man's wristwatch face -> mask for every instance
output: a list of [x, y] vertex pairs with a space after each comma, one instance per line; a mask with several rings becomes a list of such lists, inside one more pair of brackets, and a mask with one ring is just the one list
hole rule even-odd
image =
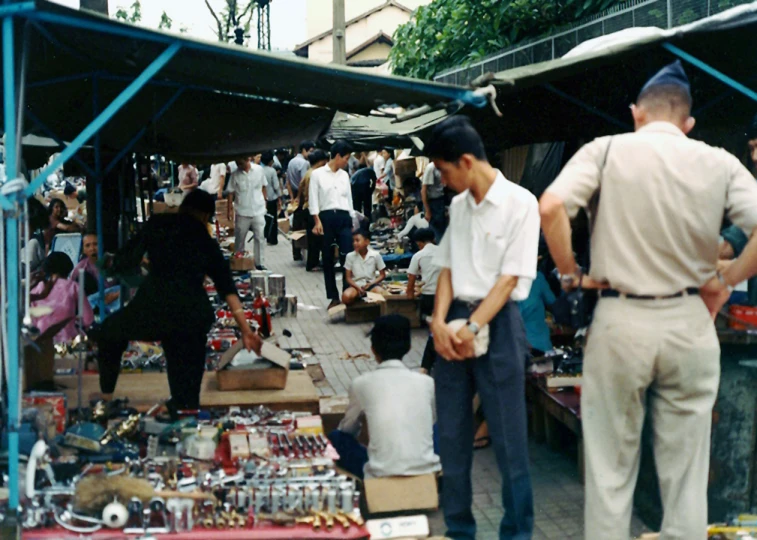
[[579, 278], [576, 274], [566, 274], [560, 276], [560, 283], [563, 288], [570, 288], [574, 287], [577, 283]]
[[477, 335], [479, 333], [480, 329], [479, 325], [474, 322], [470, 321], [468, 321], [467, 326], [468, 329], [473, 335]]

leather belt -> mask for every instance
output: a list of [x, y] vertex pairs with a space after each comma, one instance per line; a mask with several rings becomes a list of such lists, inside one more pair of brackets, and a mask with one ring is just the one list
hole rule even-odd
[[453, 301], [463, 305], [467, 308], [472, 312], [476, 310], [480, 305], [483, 301], [482, 299], [476, 300], [469, 300], [458, 298]]
[[603, 289], [599, 290], [599, 298], [624, 298], [636, 300], [662, 300], [680, 298], [686, 296], [690, 296], [699, 295], [699, 288], [686, 288], [686, 289], [670, 295], [639, 295], [626, 293], [613, 289]]

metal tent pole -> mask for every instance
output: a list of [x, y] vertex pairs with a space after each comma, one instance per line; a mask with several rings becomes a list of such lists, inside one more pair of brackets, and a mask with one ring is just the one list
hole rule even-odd
[[[19, 285], [18, 204], [15, 200], [12, 208], [5, 212], [6, 253], [1, 255], [6, 257], [7, 274], [4, 294], [7, 310], [6, 336], [8, 348], [8, 382], [8, 420], [9, 500], [9, 510], [11, 514], [16, 514], [19, 504], [19, 437], [18, 430], [20, 401], [19, 388], [19, 337], [20, 333], [19, 320]], [[17, 147], [16, 92], [16, 68], [14, 44], [14, 17], [7, 15], [2, 19], [4, 116], [6, 172], [6, 186], [9, 179], [14, 180], [18, 175]], [[9, 0], [5, 0], [5, 4], [10, 4]]]
[[[99, 129], [94, 138], [95, 180], [95, 184], [96, 230], [98, 238], [98, 260], [102, 260], [104, 256], [104, 245], [102, 207], [102, 180], [101, 140]], [[105, 319], [106, 315], [105, 308], [105, 280], [104, 273], [100, 271], [98, 280], [99, 300], [99, 314], [101, 323]], [[99, 112], [99, 90], [98, 77], [93, 77], [93, 118], [97, 118]]]

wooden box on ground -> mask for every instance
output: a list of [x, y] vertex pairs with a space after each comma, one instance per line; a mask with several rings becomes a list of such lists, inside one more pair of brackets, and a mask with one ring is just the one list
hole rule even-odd
[[254, 258], [250, 257], [244, 257], [240, 258], [234, 257], [229, 258], [230, 269], [233, 271], [247, 271], [255, 269], [255, 263]]
[[419, 311], [419, 304], [417, 299], [410, 299], [405, 295], [386, 295], [386, 306], [383, 314], [396, 314], [404, 316], [410, 320], [411, 328], [419, 328], [421, 325], [421, 321]]
[[345, 314], [345, 322], [350, 324], [355, 323], [359, 323], [374, 322], [379, 316], [384, 315], [386, 303], [382, 295], [368, 292], [371, 301], [358, 301], [346, 307]]
[[285, 389], [289, 370], [290, 355], [273, 345], [264, 342], [260, 356], [273, 363], [275, 367], [263, 369], [225, 369], [244, 345], [241, 340], [223, 354], [219, 365], [219, 369], [216, 373], [219, 390], [226, 391], [268, 389]]
[[153, 202], [153, 214], [170, 213], [178, 213], [179, 206], [170, 206], [163, 202], [155, 201], [157, 202]]
[[364, 480], [364, 487], [367, 507], [371, 514], [379, 514], [420, 510], [436, 510], [439, 505], [436, 476], [433, 474], [419, 475], [421, 476], [374, 478]]

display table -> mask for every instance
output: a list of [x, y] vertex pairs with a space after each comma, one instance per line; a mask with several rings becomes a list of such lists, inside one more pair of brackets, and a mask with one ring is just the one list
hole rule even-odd
[[[351, 526], [347, 531], [338, 526], [329, 531], [324, 529], [315, 532], [310, 526], [298, 525], [293, 527], [262, 526], [253, 528], [220, 530], [199, 528], [190, 532], [165, 534], [151, 534], [150, 538], [166, 540], [286, 540], [297, 539], [308, 540], [313, 539], [356, 540], [370, 537], [368, 531], [363, 527]], [[22, 540], [68, 540], [81, 539], [82, 535], [70, 532], [60, 528], [55, 529], [29, 530], [23, 532]], [[107, 529], [103, 529], [95, 533], [86, 535], [87, 539], [102, 540], [117, 538], [134, 538], [141, 535], [125, 535], [119, 531], [114, 531]]]
[[576, 435], [578, 447], [578, 468], [581, 481], [583, 481], [584, 466], [580, 408], [580, 395], [571, 388], [556, 392], [551, 392], [540, 382], [538, 377], [528, 376], [526, 380], [526, 396], [531, 408], [530, 424], [531, 430], [536, 442], [546, 442], [553, 450], [560, 450], [560, 442], [559, 425], [563, 426]]
[[[200, 399], [201, 406], [205, 408], [239, 406], [264, 405], [273, 410], [290, 410], [310, 412], [314, 414], [319, 414], [319, 395], [307, 371], [290, 371], [285, 389], [279, 390], [257, 390], [221, 392], [218, 388], [215, 372], [208, 372], [204, 375]], [[128, 398], [130, 405], [141, 411], [145, 411], [159, 401], [167, 399], [170, 395], [166, 373], [148, 372], [144, 373], [126, 373], [120, 375], [114, 398]], [[56, 385], [64, 387], [63, 391], [67, 397], [69, 409], [76, 407], [78, 377], [70, 376], [55, 376]], [[82, 398], [87, 406], [90, 395], [100, 392], [98, 374], [87, 374], [82, 377]]]

